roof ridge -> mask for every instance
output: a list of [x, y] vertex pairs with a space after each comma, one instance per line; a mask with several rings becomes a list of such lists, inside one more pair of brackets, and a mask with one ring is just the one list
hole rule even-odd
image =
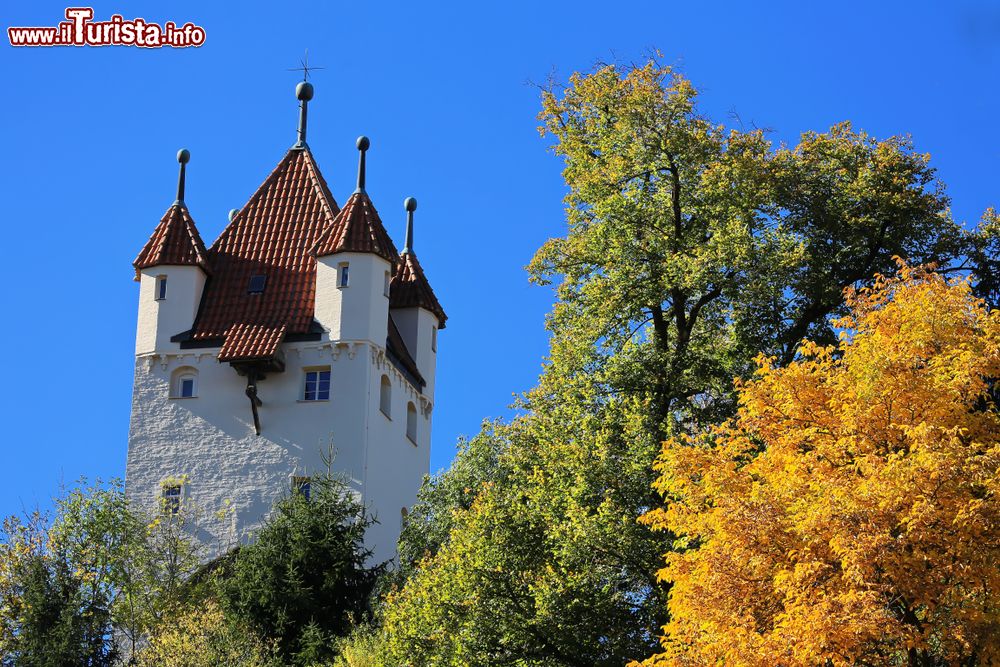
[[274, 183], [289, 167], [293, 159], [300, 154], [305, 156], [305, 163], [311, 179], [324, 196], [320, 198], [331, 218], [335, 219], [341, 210], [325, 181], [309, 148], [306, 146], [290, 148], [262, 183], [253, 193], [217, 237], [209, 249], [213, 249], [236, 221], [245, 211], [250, 203], [254, 201]]
[[376, 254], [397, 267], [401, 264], [400, 256], [380, 217], [375, 206], [367, 192], [361, 190], [353, 192], [332, 223], [319, 237], [310, 251], [313, 256], [318, 257], [334, 254], [340, 252], [359, 252]]
[[390, 283], [390, 310], [396, 308], [419, 307], [425, 308], [437, 316], [440, 329], [444, 329], [447, 320], [447, 316], [438, 300], [414, 251], [408, 249], [402, 253], [400, 265]]
[[307, 158], [306, 162], [309, 167], [310, 176], [313, 180], [320, 188], [325, 196], [323, 203], [325, 204], [331, 217], [335, 219], [340, 212], [340, 208], [320, 170], [314, 157], [308, 147], [304, 147], [296, 150], [302, 150]]
[[[141, 269], [159, 265], [198, 265], [207, 273], [212, 273], [208, 259], [209, 255], [191, 214], [183, 202], [174, 202], [167, 210], [133, 263], [138, 281]], [[181, 225], [181, 230], [176, 229], [176, 225]]]
[[[268, 345], [259, 345], [262, 330], [283, 327], [290, 334], [309, 334], [314, 320], [315, 276], [315, 259], [309, 252], [317, 240], [335, 220], [340, 210], [311, 152], [304, 148], [293, 148], [288, 151], [220, 234], [208, 251], [215, 274], [206, 285], [192, 331], [193, 340], [225, 340], [226, 355], [263, 357], [274, 353], [276, 342], [268, 337]], [[263, 276], [263, 291], [250, 291], [249, 284], [257, 276]]]

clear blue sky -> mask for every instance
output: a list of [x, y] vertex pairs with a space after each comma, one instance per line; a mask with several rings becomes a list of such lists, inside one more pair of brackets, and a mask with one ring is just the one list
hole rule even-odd
[[[47, 501], [63, 480], [124, 473], [130, 401], [137, 289], [130, 264], [174, 196], [177, 148], [191, 149], [186, 200], [207, 243], [223, 228], [228, 210], [243, 204], [296, 138], [295, 67], [307, 47], [311, 63], [327, 68], [316, 73], [308, 140], [335, 195], [342, 203], [353, 189], [356, 135], [370, 135], [368, 190], [398, 245], [402, 241], [404, 196], [418, 197], [416, 249], [451, 320], [441, 336], [431, 469], [448, 465], [460, 434], [474, 435], [482, 418], [506, 414], [512, 395], [533, 385], [546, 349], [544, 316], [553, 300], [550, 290], [529, 286], [523, 267], [545, 238], [563, 233], [561, 166], [537, 132], [538, 91], [528, 83], [589, 68], [598, 59], [637, 60], [656, 47], [703, 91], [703, 112], [725, 122], [734, 111], [744, 124], [772, 128], [774, 141], [794, 142], [800, 132], [846, 119], [879, 136], [910, 132], [948, 185], [956, 218], [974, 221], [985, 207], [999, 203], [1000, 141], [996, 130], [1000, 96], [1000, 5], [911, 2], [762, 3], [598, 2], [497, 2], [427, 3], [301, 2], [240, 4], [241, 10], [207, 2], [102, 3], [94, 7], [97, 20], [117, 13], [158, 23], [191, 21], [207, 29], [207, 44], [197, 49], [80, 48], [18, 49], [0, 45], [2, 242], [0, 269], [0, 418], [4, 434], [0, 515]], [[4, 26], [57, 24], [66, 4], [5, 1], [0, 14]]]

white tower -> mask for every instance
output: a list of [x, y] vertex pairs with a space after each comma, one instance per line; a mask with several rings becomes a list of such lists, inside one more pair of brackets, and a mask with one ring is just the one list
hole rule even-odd
[[313, 252], [317, 259], [316, 300], [316, 319], [332, 337], [341, 340], [369, 341], [383, 345], [387, 337], [390, 281], [399, 258], [365, 189], [365, 161], [370, 142], [367, 137], [360, 137], [357, 142], [359, 153], [358, 186], [338, 216], [336, 222], [318, 242]]
[[149, 241], [135, 261], [136, 280], [140, 282], [140, 305], [137, 324], [136, 355], [172, 348], [170, 337], [190, 326], [196, 314], [208, 273], [207, 252], [184, 202], [186, 165], [190, 159], [190, 153], [183, 149], [176, 154], [180, 166], [177, 199], [167, 210]]
[[426, 382], [424, 394], [433, 402], [436, 370], [437, 338], [438, 331], [444, 328], [447, 318], [430, 285], [414, 251], [413, 245], [414, 241], [413, 216], [417, 206], [417, 200], [411, 197], [403, 202], [407, 213], [406, 241], [401, 256], [401, 263], [392, 283], [391, 314], [407, 348], [412, 352]]
[[446, 319], [412, 252], [398, 253], [365, 189], [366, 138], [359, 139], [360, 161], [357, 189], [340, 209], [306, 144], [306, 109], [313, 87], [303, 81], [296, 90], [300, 106], [299, 139], [207, 250], [182, 199], [187, 152], [182, 150], [179, 194], [134, 263], [140, 286], [135, 375], [126, 480], [128, 497], [153, 513], [185, 502], [198, 506], [206, 517], [198, 535], [215, 553], [253, 537], [274, 501], [324, 468], [323, 458], [333, 447], [335, 468], [349, 478], [352, 489], [379, 520], [366, 538], [378, 562], [393, 558], [403, 510], [413, 503], [422, 478], [428, 472], [436, 332]]

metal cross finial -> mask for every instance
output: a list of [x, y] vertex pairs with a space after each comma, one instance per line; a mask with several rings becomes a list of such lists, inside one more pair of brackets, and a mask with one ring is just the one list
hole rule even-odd
[[308, 50], [306, 48], [304, 58], [300, 62], [301, 67], [293, 68], [288, 68], [288, 71], [303, 71], [303, 81], [308, 81], [309, 72], [312, 71], [326, 69], [323, 67], [310, 67], [308, 64]]

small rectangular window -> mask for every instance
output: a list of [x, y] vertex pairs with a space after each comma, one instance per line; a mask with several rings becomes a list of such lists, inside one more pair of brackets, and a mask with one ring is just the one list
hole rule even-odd
[[388, 298], [390, 295], [390, 285], [391, 279], [390, 274], [388, 271], [384, 273], [384, 296]]
[[349, 263], [340, 263], [338, 269], [338, 287], [349, 287]]
[[431, 346], [432, 352], [436, 352], [437, 342], [437, 331], [438, 331], [437, 327], [432, 325], [431, 336]]
[[294, 476], [292, 479], [292, 489], [294, 493], [299, 493], [303, 495], [307, 501], [310, 500], [311, 495], [311, 478], [307, 476]]
[[248, 289], [248, 294], [260, 294], [264, 292], [266, 281], [266, 275], [261, 274], [251, 275], [249, 282]]
[[159, 276], [156, 278], [155, 291], [155, 300], [165, 300], [167, 292], [167, 276]]
[[180, 508], [181, 498], [181, 491], [182, 489], [180, 484], [171, 484], [163, 487], [163, 502], [164, 512], [168, 514], [178, 514]]
[[329, 400], [330, 392], [330, 369], [319, 369], [305, 371], [305, 382], [304, 387], [303, 400], [308, 401], [324, 401]]
[[189, 377], [181, 379], [181, 388], [180, 394], [182, 398], [189, 398], [194, 397], [194, 379]]

